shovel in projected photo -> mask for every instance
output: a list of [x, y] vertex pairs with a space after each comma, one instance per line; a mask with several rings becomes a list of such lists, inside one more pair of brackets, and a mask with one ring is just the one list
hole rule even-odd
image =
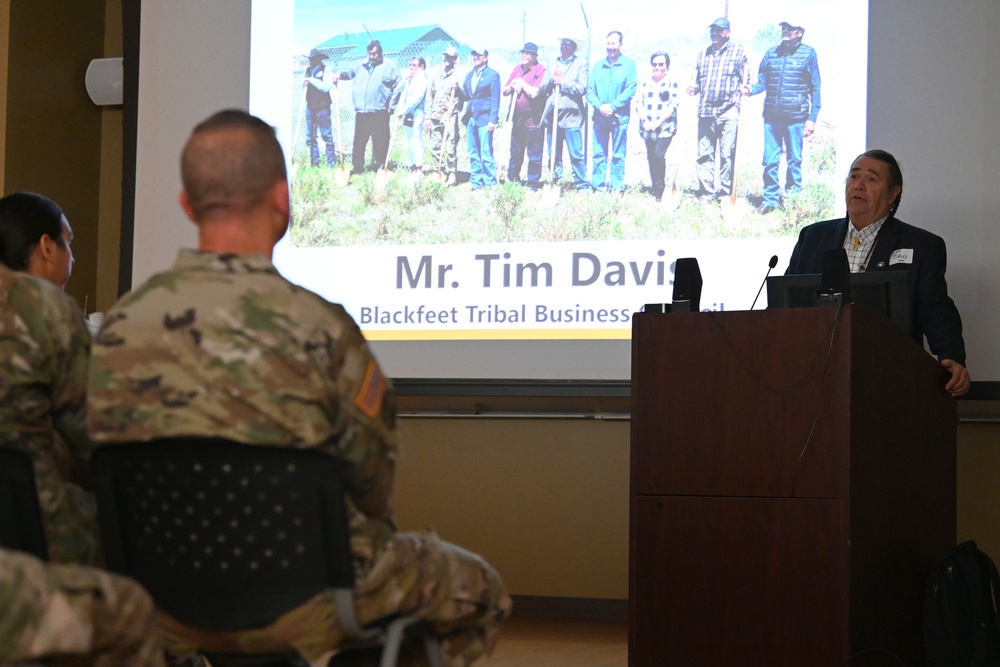
[[347, 185], [349, 178], [349, 171], [344, 162], [344, 145], [343, 141], [340, 99], [339, 89], [335, 83], [334, 88], [333, 95], [336, 101], [335, 106], [338, 155], [338, 165], [334, 171], [334, 184], [339, 187]]
[[550, 151], [548, 168], [549, 172], [549, 183], [543, 186], [541, 201], [543, 206], [548, 207], [553, 207], [557, 204], [561, 194], [561, 190], [559, 186], [556, 182], [554, 170], [555, 144], [556, 146], [555, 138], [558, 131], [558, 115], [559, 105], [560, 85], [554, 86], [552, 126], [553, 145]]

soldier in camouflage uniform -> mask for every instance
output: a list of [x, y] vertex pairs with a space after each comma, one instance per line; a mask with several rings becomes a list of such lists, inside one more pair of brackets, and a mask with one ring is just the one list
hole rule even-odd
[[96, 509], [92, 498], [78, 483], [89, 458], [90, 446], [86, 433], [85, 396], [90, 337], [78, 306], [58, 288], [45, 280], [10, 270], [0, 263], [0, 446], [16, 447], [29, 453], [32, 457], [50, 557], [52, 561], [94, 564], [99, 560]]
[[457, 149], [459, 138], [459, 117], [457, 112], [459, 101], [456, 88], [462, 84], [457, 70], [458, 50], [453, 46], [448, 46], [443, 53], [443, 64], [429, 79], [426, 102], [427, 108], [427, 118], [425, 125], [430, 134], [430, 146], [433, 170], [445, 176], [447, 185], [455, 185], [457, 165]]
[[[511, 602], [497, 573], [482, 558], [428, 534], [396, 533], [392, 505], [392, 480], [397, 447], [393, 394], [359, 329], [343, 308], [283, 279], [271, 264], [273, 246], [287, 230], [289, 199], [283, 155], [270, 126], [242, 111], [223, 111], [196, 127], [183, 152], [181, 205], [199, 228], [199, 251], [181, 251], [173, 268], [153, 277], [110, 310], [94, 345], [88, 394], [89, 428], [96, 445], [184, 435], [217, 436], [255, 445], [319, 448], [350, 463], [346, 481], [357, 578], [354, 603], [362, 624], [399, 612], [415, 613], [436, 623], [450, 666], [465, 666], [494, 647], [500, 622], [508, 615]], [[324, 593], [264, 629], [210, 635], [166, 617], [160, 626], [169, 648], [181, 658], [199, 650], [265, 650], [293, 646], [311, 660], [334, 650], [341, 640], [331, 593]]]
[[154, 607], [147, 593], [134, 581], [89, 567], [46, 564], [25, 553], [0, 550], [0, 651], [0, 662], [4, 664], [60, 656], [52, 664], [84, 664], [96, 667], [165, 667], [164, 654], [154, 632]]

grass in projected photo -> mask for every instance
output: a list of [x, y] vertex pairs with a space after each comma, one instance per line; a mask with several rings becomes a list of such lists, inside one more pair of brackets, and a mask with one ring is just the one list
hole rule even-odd
[[[398, 114], [392, 118], [387, 172], [377, 175], [371, 171], [347, 178], [355, 117], [350, 80], [332, 88], [332, 132], [343, 168], [312, 167], [306, 139], [306, 112], [300, 85], [308, 63], [301, 55], [293, 60], [292, 127], [292, 191], [293, 225], [288, 239], [297, 247], [568, 241], [751, 238], [795, 235], [804, 224], [836, 216], [835, 205], [843, 177], [836, 173], [838, 128], [821, 114], [814, 133], [803, 140], [802, 191], [784, 193], [783, 207], [764, 216], [755, 211], [762, 203], [761, 157], [764, 143], [761, 114], [765, 94], [743, 98], [734, 169], [735, 201], [699, 201], [696, 167], [698, 132], [698, 96], [686, 95], [684, 89], [693, 69], [691, 54], [698, 51], [686, 45], [675, 53], [668, 77], [678, 82], [677, 131], [666, 154], [666, 190], [660, 203], [652, 195], [644, 142], [634, 113], [628, 127], [624, 194], [578, 192], [573, 186], [568, 154], [564, 151], [562, 180], [553, 177], [547, 146], [543, 157], [542, 192], [533, 192], [516, 183], [504, 183], [510, 154], [511, 128], [504, 118], [510, 97], [501, 97], [500, 124], [492, 135], [499, 182], [493, 190], [473, 191], [469, 183], [469, 163], [465, 127], [459, 127], [457, 185], [445, 186], [431, 167], [435, 162], [426, 132], [424, 138], [425, 175], [410, 172], [405, 133]], [[438, 40], [410, 42], [384, 54], [403, 70], [416, 55], [426, 58], [428, 78], [441, 66], [441, 53], [446, 46], [457, 46], [463, 57], [458, 66], [461, 80], [469, 69], [468, 46], [443, 33]], [[754, 84], [762, 53], [782, 39], [777, 26], [759, 30], [747, 48], [749, 79]], [[489, 66], [499, 73], [503, 85], [519, 54], [509, 49], [491, 52]], [[333, 46], [326, 48], [327, 66], [339, 71], [357, 63], [358, 51], [340, 52]], [[650, 76], [649, 54], [622, 49], [636, 61], [639, 83]], [[592, 161], [589, 121], [583, 130], [586, 173], [590, 178]], [[593, 47], [585, 57], [596, 60], [601, 50]], [[692, 44], [702, 46], [706, 36], [691, 36]], [[540, 62], [549, 67], [552, 48]], [[364, 163], [372, 164], [370, 145]], [[784, 181], [784, 158], [779, 173]]]
[[[380, 187], [373, 171], [352, 177], [348, 185], [337, 184], [334, 170], [311, 166], [303, 143], [292, 159], [299, 165], [292, 182], [293, 222], [289, 240], [301, 247], [401, 244], [498, 242], [772, 237], [797, 234], [802, 225], [836, 216], [833, 204], [843, 179], [834, 173], [835, 149], [829, 129], [820, 122], [814, 135], [805, 140], [802, 192], [785, 196], [785, 208], [761, 217], [753, 209], [761, 202], [760, 155], [762, 139], [745, 132], [743, 141], [757, 146], [737, 152], [737, 203], [729, 209], [728, 202], [703, 204], [692, 196], [697, 186], [694, 159], [668, 165], [668, 178], [676, 172], [677, 194], [658, 203], [650, 196], [643, 144], [636, 137], [626, 159], [626, 190], [624, 195], [576, 192], [570, 183], [560, 183], [558, 200], [530, 191], [516, 183], [502, 183], [490, 192], [472, 191], [467, 183], [468, 158], [459, 151], [459, 186], [451, 187], [430, 178], [414, 179], [405, 165], [402, 146], [389, 149], [389, 182]], [[669, 150], [694, 155], [696, 138], [678, 134]], [[497, 128], [496, 151], [502, 156], [509, 139], [509, 129]]]

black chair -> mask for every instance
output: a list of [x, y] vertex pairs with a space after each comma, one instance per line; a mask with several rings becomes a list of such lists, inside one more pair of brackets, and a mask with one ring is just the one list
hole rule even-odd
[[0, 547], [26, 552], [44, 561], [48, 560], [47, 542], [38, 497], [32, 460], [28, 453], [5, 444], [0, 444]]
[[[208, 630], [225, 631], [262, 627], [326, 589], [334, 589], [339, 624], [349, 639], [341, 651], [381, 645], [380, 667], [394, 666], [404, 637], [418, 636], [432, 666], [442, 665], [439, 644], [431, 637], [429, 624], [415, 617], [398, 617], [374, 626], [358, 627], [353, 605], [354, 572], [339, 460], [318, 451], [252, 446], [211, 438], [177, 438], [99, 448], [91, 460], [107, 568], [133, 578], [145, 586], [161, 609], [188, 625]], [[213, 666], [307, 664], [295, 651], [286, 654], [259, 656], [205, 654]]]

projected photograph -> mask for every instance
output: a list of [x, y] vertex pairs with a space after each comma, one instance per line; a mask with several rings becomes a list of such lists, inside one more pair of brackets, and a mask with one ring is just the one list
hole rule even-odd
[[548, 0], [500, 5], [479, 1], [341, 3], [322, 0], [294, 0], [285, 80], [273, 82], [272, 103], [284, 108], [278, 123], [290, 159], [293, 223], [274, 260], [287, 277], [345, 305], [371, 339], [552, 338], [628, 338], [631, 315], [644, 303], [669, 300], [673, 263], [679, 257], [698, 257], [704, 278], [703, 309], [749, 309], [769, 256], [779, 254], [780, 272], [801, 226], [841, 214], [846, 165], [864, 146], [866, 2], [730, 0], [700, 3], [629, 0], [607, 3]]

